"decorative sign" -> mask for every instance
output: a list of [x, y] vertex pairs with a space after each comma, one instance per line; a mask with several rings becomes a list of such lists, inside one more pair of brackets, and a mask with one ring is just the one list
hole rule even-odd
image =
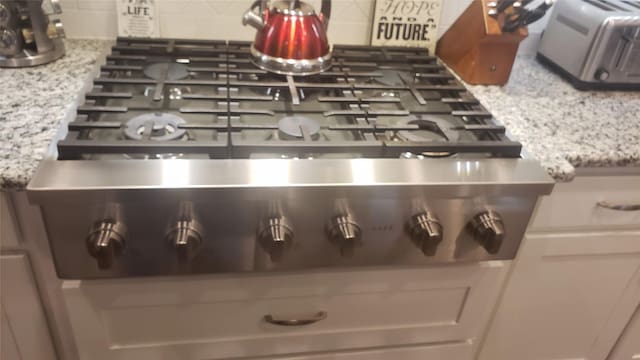
[[159, 36], [159, 24], [157, 11], [156, 0], [117, 0], [118, 22], [118, 35], [124, 37], [144, 37], [146, 38]]
[[442, 6], [442, 0], [376, 0], [371, 40], [371, 45], [378, 46], [426, 47], [433, 53], [435, 49]]

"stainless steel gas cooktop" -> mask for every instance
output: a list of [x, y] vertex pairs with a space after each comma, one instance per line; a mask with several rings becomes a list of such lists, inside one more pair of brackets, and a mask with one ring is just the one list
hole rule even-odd
[[249, 271], [297, 270], [310, 268], [429, 264], [514, 258], [538, 195], [550, 192], [553, 183], [535, 161], [521, 158], [521, 144], [508, 138], [506, 132], [453, 75], [424, 49], [334, 46], [332, 68], [320, 74], [306, 77], [281, 76], [257, 68], [249, 62], [250, 42], [119, 39], [64, 138], [57, 144], [58, 160], [45, 160], [29, 187], [30, 198], [42, 207], [59, 275], [65, 278], [88, 278]]

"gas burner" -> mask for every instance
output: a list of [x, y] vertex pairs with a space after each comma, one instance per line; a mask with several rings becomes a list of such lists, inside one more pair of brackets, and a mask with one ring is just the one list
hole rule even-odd
[[390, 90], [386, 91], [383, 91], [375, 94], [375, 97], [386, 98], [400, 98], [400, 94], [398, 92]]
[[172, 63], [153, 63], [145, 67], [143, 71], [146, 76], [151, 79], [159, 81], [163, 79], [171, 81], [183, 79], [188, 77], [189, 75], [188, 67], [184, 64]]
[[372, 78], [372, 82], [376, 82], [383, 85], [388, 86], [401, 86], [405, 85], [405, 82], [413, 82], [413, 76], [410, 72], [395, 70], [388, 70], [383, 70], [378, 71], [383, 74], [383, 76], [377, 77]]
[[451, 131], [451, 122], [447, 119], [431, 115], [411, 115], [408, 119], [401, 121], [398, 125], [404, 126], [409, 125], [418, 126], [419, 129], [413, 130], [404, 130], [398, 132], [398, 136], [402, 138], [402, 140], [415, 142], [436, 141], [459, 141], [459, 135], [456, 131]]
[[125, 135], [128, 139], [137, 140], [141, 140], [148, 139], [156, 141], [168, 141], [180, 139], [186, 134], [186, 130], [180, 129], [179, 125], [186, 123], [184, 119], [175, 115], [164, 113], [149, 113], [137, 116], [128, 121], [124, 130]]
[[[424, 116], [412, 116], [407, 120], [402, 121], [399, 125], [413, 125], [418, 126], [418, 130], [405, 130], [397, 132], [397, 136], [401, 141], [422, 142], [429, 142], [442, 141], [447, 142], [454, 141], [458, 141], [459, 135], [448, 128], [452, 125], [447, 120], [434, 116], [422, 115]], [[448, 157], [456, 154], [452, 152], [424, 152], [418, 155], [433, 158]]]
[[[181, 100], [185, 94], [191, 94], [192, 92], [191, 87], [170, 87], [168, 90], [169, 100]], [[142, 95], [147, 98], [154, 97], [156, 90], [156, 86], [147, 86], [142, 90]], [[161, 99], [164, 99], [164, 95], [161, 95]]]
[[306, 138], [315, 139], [319, 136], [320, 126], [316, 121], [310, 118], [302, 116], [290, 116], [282, 118], [278, 123], [279, 135], [280, 139], [304, 139]]
[[[291, 99], [291, 95], [289, 89], [285, 89], [274, 87], [252, 87], [251, 90], [254, 93], [258, 95], [270, 96], [276, 101], [287, 99], [287, 100]], [[299, 98], [303, 101], [305, 100], [309, 101], [314, 95], [318, 94], [318, 91], [311, 90], [305, 89], [297, 89]]]
[[[292, 99], [290, 87], [282, 87], [278, 86], [274, 87], [270, 87], [250, 86], [249, 88], [254, 94], [271, 97], [275, 100], [290, 100]], [[239, 74], [238, 77], [240, 80], [260, 82], [279, 82], [285, 84], [287, 83], [287, 79], [281, 76], [273, 76], [273, 74], [269, 74], [266, 76], [260, 76], [253, 74]], [[320, 95], [322, 91], [316, 88], [306, 88], [296, 87], [297, 95], [301, 101], [313, 101]], [[322, 77], [307, 77], [303, 79], [305, 83], [318, 84], [326, 84]], [[247, 77], [255, 77], [255, 79], [250, 79]], [[294, 80], [299, 82], [299, 79]]]

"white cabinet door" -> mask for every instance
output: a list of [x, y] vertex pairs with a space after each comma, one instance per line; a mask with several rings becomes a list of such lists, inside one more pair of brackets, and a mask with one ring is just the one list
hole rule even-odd
[[439, 344], [435, 345], [413, 346], [394, 347], [340, 352], [336, 352], [317, 354], [310, 354], [280, 357], [269, 358], [269, 360], [473, 360], [473, 347], [470, 341], [465, 342]]
[[600, 360], [605, 359], [640, 300], [640, 293], [637, 289], [640, 272], [640, 232], [628, 232], [576, 233], [528, 235], [521, 250], [522, 254], [514, 268], [480, 355], [480, 360], [559, 360], [576, 359]]
[[[640, 305], [635, 314], [622, 335], [608, 360], [636, 360], [640, 359]], [[638, 279], [638, 287], [640, 290], [640, 276]]]
[[18, 224], [12, 204], [11, 195], [8, 193], [0, 191], [0, 249], [6, 250], [7, 249], [17, 249], [20, 245], [20, 234], [18, 230]]
[[56, 356], [45, 317], [29, 262], [25, 254], [1, 254], [0, 259], [0, 283], [2, 287], [0, 294], [1, 315], [0, 352], [1, 360], [55, 360]]
[[11, 328], [9, 324], [8, 317], [5, 310], [3, 305], [1, 303], [0, 306], [0, 359], [20, 359], [20, 354], [18, 349], [18, 345]]
[[[496, 301], [509, 264], [504, 262], [488, 263], [401, 270], [314, 272], [291, 274], [208, 276], [196, 277], [147, 279], [78, 281], [64, 281], [63, 289], [81, 359], [93, 360], [210, 359], [342, 351], [378, 347], [457, 342], [465, 342], [479, 338], [485, 328]], [[326, 318], [307, 326], [279, 326], [265, 322], [265, 315], [286, 320], [311, 318], [320, 311], [326, 312]]]

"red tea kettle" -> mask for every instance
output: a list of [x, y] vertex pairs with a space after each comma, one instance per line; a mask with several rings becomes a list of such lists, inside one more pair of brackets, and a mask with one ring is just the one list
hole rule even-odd
[[302, 1], [296, 0], [282, 0], [276, 1], [269, 7], [270, 0], [256, 0], [243, 17], [243, 25], [250, 25], [258, 30], [251, 51], [253, 64], [265, 70], [286, 75], [309, 75], [319, 73], [331, 67], [331, 52], [327, 36], [327, 31], [331, 8], [331, 0], [322, 0], [321, 14], [316, 14], [312, 6]]

